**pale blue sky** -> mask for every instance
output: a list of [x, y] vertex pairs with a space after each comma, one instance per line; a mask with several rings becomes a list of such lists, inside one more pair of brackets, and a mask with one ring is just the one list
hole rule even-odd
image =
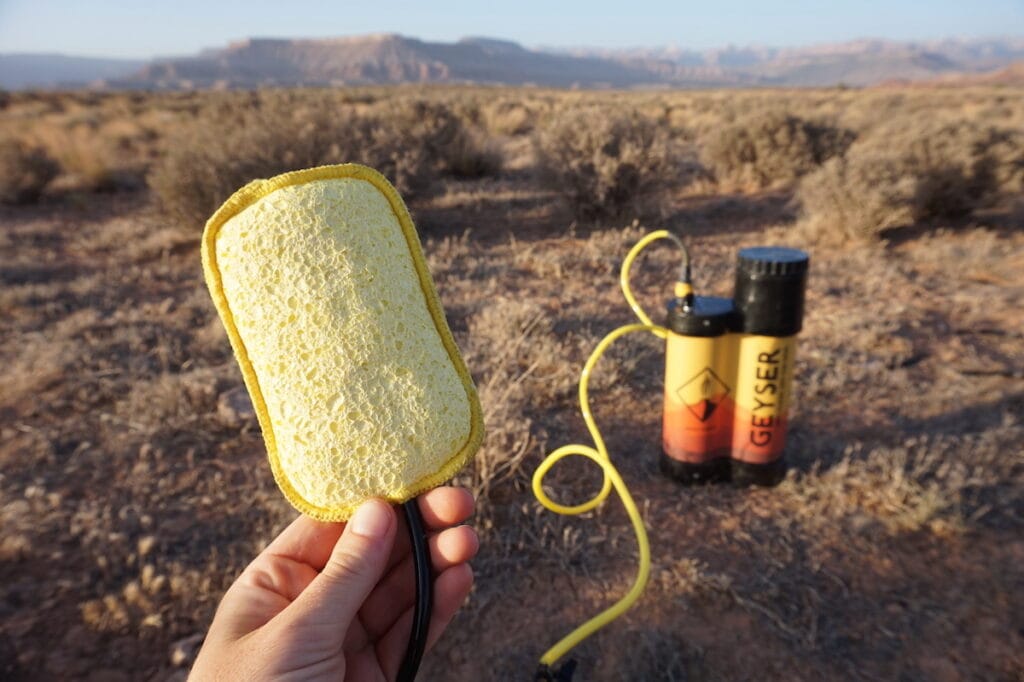
[[579, 0], [514, 0], [493, 4], [485, 0], [377, 2], [373, 0], [332, 2], [179, 0], [168, 2], [134, 0], [0, 0], [0, 52], [59, 52], [78, 55], [128, 57], [186, 54], [246, 37], [320, 37], [391, 31], [429, 40], [450, 41], [469, 35], [507, 38], [529, 46], [579, 46], [614, 47], [675, 45], [698, 49], [729, 45], [801, 45], [869, 37], [911, 40], [950, 37], [1018, 36], [1024, 33], [1024, 0], [865, 0], [840, 3], [828, 0], [737, 0], [590, 2]]

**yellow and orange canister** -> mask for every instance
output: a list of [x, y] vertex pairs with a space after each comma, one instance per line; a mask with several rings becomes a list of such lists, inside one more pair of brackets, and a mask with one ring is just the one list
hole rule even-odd
[[740, 250], [733, 299], [688, 295], [678, 296], [668, 303], [662, 471], [682, 483], [730, 481], [740, 485], [774, 485], [784, 477], [786, 465], [783, 456], [791, 395], [797, 333], [801, 330], [809, 259], [804, 251], [777, 247], [759, 247]]

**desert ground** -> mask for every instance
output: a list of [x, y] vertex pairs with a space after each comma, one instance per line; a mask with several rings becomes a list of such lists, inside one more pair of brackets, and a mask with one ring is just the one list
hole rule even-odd
[[[401, 88], [189, 93], [0, 93], [0, 679], [183, 680], [223, 592], [248, 561], [295, 515], [273, 483], [258, 426], [202, 277], [198, 244], [204, 220], [229, 193], [251, 179], [320, 163], [359, 161], [381, 168], [409, 200], [449, 322], [479, 388], [488, 430], [484, 448], [456, 482], [475, 491], [481, 545], [473, 594], [420, 671], [422, 680], [531, 680], [539, 657], [556, 639], [624, 594], [636, 571], [636, 541], [617, 499], [582, 517], [559, 517], [539, 507], [528, 484], [544, 454], [565, 443], [590, 443], [576, 401], [577, 374], [599, 338], [633, 317], [617, 286], [619, 262], [633, 243], [651, 229], [670, 228], [690, 246], [698, 292], [730, 296], [736, 251], [750, 245], [796, 245], [812, 254], [806, 318], [799, 345], [786, 479], [776, 488], [683, 487], [659, 474], [663, 347], [654, 337], [624, 339], [599, 363], [590, 386], [595, 413], [613, 459], [642, 509], [652, 544], [653, 577], [633, 610], [575, 650], [578, 680], [1024, 680], [1024, 92], [1011, 86], [680, 92], [571, 92], [531, 89]], [[671, 246], [658, 245], [637, 262], [632, 283], [643, 305], [659, 320], [679, 261]], [[573, 457], [547, 477], [555, 499], [581, 502], [600, 488], [600, 471]]]

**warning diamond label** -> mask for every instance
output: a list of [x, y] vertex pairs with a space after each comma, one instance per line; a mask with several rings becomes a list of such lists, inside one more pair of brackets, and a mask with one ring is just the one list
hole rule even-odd
[[706, 367], [676, 389], [676, 393], [688, 410], [701, 422], [706, 422], [711, 416], [730, 392], [730, 387], [721, 380], [710, 367]]

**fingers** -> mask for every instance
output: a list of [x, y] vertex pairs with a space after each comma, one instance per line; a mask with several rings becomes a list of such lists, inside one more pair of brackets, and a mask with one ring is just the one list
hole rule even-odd
[[[463, 522], [472, 514], [474, 506], [473, 496], [468, 490], [447, 486], [434, 489], [418, 497], [418, 504], [423, 518], [425, 531], [429, 534]], [[400, 515], [400, 525], [397, 536], [395, 550], [389, 564], [389, 570], [402, 561], [410, 552], [408, 533], [404, 515]]]
[[295, 600], [320, 573], [308, 564], [283, 556], [264, 552], [246, 569], [241, 578], [244, 584], [281, 596], [289, 603]]
[[[412, 558], [409, 554], [404, 560], [391, 570], [370, 595], [360, 612], [360, 619], [369, 637], [374, 640], [393, 626], [396, 620], [404, 611], [412, 606], [415, 598], [415, 583]], [[441, 575], [447, 569], [469, 561], [475, 556], [479, 548], [479, 540], [474, 530], [466, 525], [445, 530], [428, 539], [432, 566], [435, 575]]]
[[333, 523], [317, 521], [305, 515], [299, 515], [261, 554], [273, 554], [306, 564], [319, 571], [325, 566], [345, 527], [345, 523], [337, 522]]
[[[300, 514], [264, 551], [310, 565], [318, 571], [322, 570], [344, 529], [344, 523], [321, 522]], [[419, 496], [418, 502], [427, 531], [438, 530], [463, 522], [472, 514], [474, 503], [473, 497], [467, 490], [451, 487], [440, 487]], [[409, 552], [408, 535], [402, 518], [394, 557], [388, 567], [395, 565]]]
[[[473, 572], [468, 564], [462, 563], [447, 569], [438, 576], [434, 583], [434, 599], [427, 644], [427, 651], [434, 645], [469, 594], [473, 583]], [[405, 653], [411, 631], [413, 611], [410, 606], [376, 645], [379, 661], [387, 679], [394, 679]]]
[[[380, 500], [365, 503], [347, 524], [319, 522], [301, 515], [275, 539], [254, 563], [254, 567], [279, 566], [294, 568], [311, 567], [299, 580], [293, 580], [292, 571], [260, 571], [261, 586], [293, 601], [281, 616], [327, 627], [341, 643], [352, 620], [369, 597], [376, 606], [364, 609], [365, 614], [375, 614], [366, 630], [373, 630], [372, 638], [387, 631], [397, 617], [411, 605], [415, 594], [407, 527], [395, 510]], [[468, 527], [448, 528], [466, 520], [473, 511], [474, 500], [467, 490], [443, 487], [424, 493], [418, 501], [429, 543], [433, 569], [439, 574], [475, 556], [479, 543], [474, 531]]]
[[447, 486], [434, 489], [422, 495], [418, 499], [419, 507], [427, 530], [438, 530], [464, 522], [473, 513], [474, 499], [471, 493], [466, 489]]
[[394, 509], [382, 500], [370, 500], [358, 508], [338, 540], [321, 572], [286, 610], [286, 614], [297, 621], [292, 625], [299, 631], [322, 631], [340, 646], [351, 623], [363, 603], [384, 574], [393, 546], [398, 523]]

